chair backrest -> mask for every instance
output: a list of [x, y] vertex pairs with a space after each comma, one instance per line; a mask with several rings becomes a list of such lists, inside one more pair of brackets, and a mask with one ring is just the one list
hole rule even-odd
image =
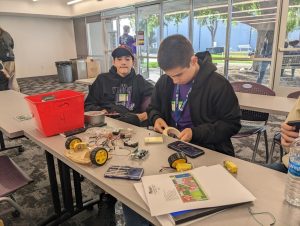
[[[231, 84], [235, 92], [249, 93], [256, 94], [272, 96], [275, 96], [275, 92], [269, 88], [263, 85], [257, 83], [249, 82], [233, 82]], [[269, 116], [269, 114], [255, 111], [245, 110], [242, 109], [242, 118], [243, 120], [254, 121], [267, 121]]]
[[300, 96], [300, 90], [298, 91], [296, 91], [289, 94], [288, 95], [287, 97], [290, 98], [298, 99]]
[[12, 161], [9, 157], [5, 156], [0, 156], [0, 184], [1, 182], [0, 191], [0, 197], [6, 196], [18, 189], [24, 186], [30, 182], [33, 181]]

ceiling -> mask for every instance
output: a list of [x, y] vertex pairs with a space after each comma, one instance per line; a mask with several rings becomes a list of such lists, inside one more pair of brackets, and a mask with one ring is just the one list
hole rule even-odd
[[66, 3], [71, 0], [38, 0], [36, 3], [31, 0], [0, 0], [0, 15], [10, 14], [19, 15], [37, 16], [58, 17], [64, 17], [68, 18], [82, 15], [95, 13], [104, 10], [111, 8], [117, 8], [135, 4], [138, 3], [145, 2], [145, 0], [104, 0], [100, 1], [96, 0], [81, 0], [83, 1], [69, 6]]

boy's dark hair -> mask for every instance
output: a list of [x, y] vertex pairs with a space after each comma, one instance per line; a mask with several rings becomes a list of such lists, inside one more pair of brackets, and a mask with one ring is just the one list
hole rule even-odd
[[181, 35], [173, 35], [164, 39], [161, 43], [158, 52], [158, 63], [161, 69], [164, 70], [172, 69], [178, 67], [183, 67], [181, 68], [189, 67], [190, 65], [191, 58], [194, 54], [194, 51], [191, 42], [185, 37]]

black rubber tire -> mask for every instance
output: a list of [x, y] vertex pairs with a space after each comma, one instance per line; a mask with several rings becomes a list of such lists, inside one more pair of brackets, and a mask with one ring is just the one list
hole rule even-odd
[[65, 143], [65, 148], [69, 150], [70, 149], [70, 145], [73, 140], [76, 139], [78, 139], [81, 143], [82, 141], [79, 137], [73, 136], [72, 136], [68, 138], [67, 139]]
[[172, 166], [174, 162], [180, 159], [182, 159], [186, 162], [187, 162], [187, 158], [185, 154], [182, 152], [177, 152], [173, 154], [168, 157], [168, 161], [171, 168], [175, 168]]
[[[105, 164], [108, 159], [108, 153], [106, 149], [102, 147], [98, 147], [94, 148], [91, 152], [90, 157], [91, 162], [96, 165], [99, 166], [101, 166]], [[107, 157], [104, 161], [99, 163], [97, 160], [96, 156], [98, 153], [99, 152], [104, 152], [102, 151], [106, 152]]]

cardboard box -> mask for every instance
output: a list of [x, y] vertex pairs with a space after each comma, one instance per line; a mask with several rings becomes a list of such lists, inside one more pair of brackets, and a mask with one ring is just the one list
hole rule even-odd
[[101, 72], [100, 67], [100, 60], [98, 59], [93, 59], [88, 57], [86, 60], [87, 76], [88, 78], [92, 78], [97, 77], [100, 73]]

